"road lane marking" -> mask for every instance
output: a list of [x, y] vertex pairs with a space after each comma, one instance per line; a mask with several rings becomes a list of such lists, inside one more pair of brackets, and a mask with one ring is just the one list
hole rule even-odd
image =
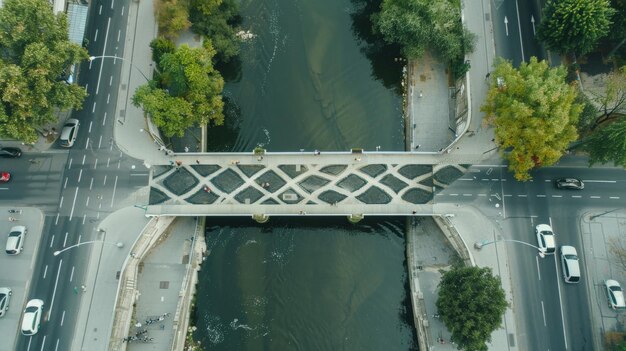
[[46, 336], [45, 334], [42, 340], [41, 349], [41, 351], [45, 350], [44, 346], [45, 347]]
[[93, 121], [90, 121], [88, 131], [88, 133], [91, 133], [92, 125]]
[[61, 196], [59, 207], [60, 208], [62, 208], [64, 198], [65, 197]]
[[60, 274], [60, 272], [62, 265], [62, 258], [59, 262], [59, 265], [56, 278], [54, 287], [53, 292], [52, 299], [50, 307], [48, 311], [48, 317], [50, 320], [50, 317], [52, 314], [57, 287]]
[[122, 7], [121, 15], [124, 16], [125, 6]]
[[541, 303], [542, 313], [544, 322], [544, 326], [547, 326], [545, 312], [544, 303], [542, 299]]
[[572, 195], [572, 198], [582, 198], [582, 196], [578, 195]]
[[109, 86], [113, 85], [112, 84], [112, 82], [113, 76], [110, 76], [109, 82]]
[[[85, 150], [87, 150], [89, 147], [90, 139], [89, 136], [86, 140], [85, 146]], [[84, 165], [84, 162], [83, 163]]]
[[81, 169], [79, 170], [78, 183], [80, 183], [82, 177], [82, 173], [83, 169]]
[[106, 167], [108, 168], [110, 164], [110, 157], [108, 158], [107, 159]]
[[551, 197], [556, 198], [560, 198], [563, 196], [561, 195], [553, 195]]
[[102, 125], [103, 126], [104, 126], [106, 121], [107, 115], [106, 111], [104, 114]]
[[93, 190], [92, 189], [94, 179], [92, 176], [90, 183], [89, 190]]
[[474, 179], [460, 178], [459, 180], [469, 181], [473, 181]]
[[74, 199], [73, 201], [71, 210], [69, 218], [70, 222], [71, 221], [75, 207], [75, 204], [77, 196], [78, 191], [78, 187], [77, 186], [75, 193]]
[[50, 246], [48, 247], [52, 248], [54, 241], [54, 235], [52, 235], [50, 243]]
[[510, 194], [505, 194], [504, 197], [511, 197], [514, 195]]
[[82, 224], [84, 225], [86, 221], [86, 214], [84, 214]]
[[92, 109], [92, 113], [95, 113], [96, 106], [96, 102], [94, 101]]
[[598, 196], [590, 196], [590, 198], [595, 199], [599, 199], [602, 197]]
[[618, 181], [612, 180], [583, 180], [583, 182], [590, 183], [615, 183]]
[[487, 196], [487, 194], [478, 194], [478, 196], [483, 197]]
[[111, 3], [111, 7], [109, 8], [113, 9], [114, 1], [115, 0], [112, 0]]
[[463, 196], [468, 197], [474, 195], [472, 194], [463, 194]]
[[45, 279], [47, 274], [48, 265], [46, 265], [44, 271], [43, 275], [43, 279]]
[[612, 196], [608, 198], [612, 199], [620, 199], [620, 197], [616, 196]]
[[118, 42], [119, 42], [121, 33], [121, 30], [118, 30], [117, 41]]
[[[101, 56], [105, 56], [106, 55], [106, 51], [108, 36], [110, 26], [111, 18], [109, 17], [108, 19], [107, 26], [104, 43], [103, 47], [103, 51]], [[101, 77], [102, 72], [104, 64], [105, 63], [101, 62], [100, 67], [97, 83], [97, 85], [95, 95], [98, 95], [99, 91], [99, 88]]]
[[88, 207], [89, 206], [89, 202], [90, 198], [91, 197], [87, 196], [85, 207]]
[[115, 179], [113, 190], [112, 198], [110, 207], [112, 208], [114, 205], [114, 201], [116, 190], [117, 183], [118, 179], [118, 176], [116, 176]]
[[100, 5], [99, 8], [99, 13], [97, 14], [101, 15], [102, 11], [102, 5]]
[[449, 196], [458, 196], [458, 194], [449, 194]]
[[72, 267], [69, 281], [72, 282], [73, 280], [74, 271], [75, 267], [73, 265]]
[[107, 96], [107, 104], [109, 104], [110, 100], [110, 93], [108, 93]]
[[94, 43], [97, 42], [98, 34], [98, 29], [96, 29], [94, 39]]
[[103, 182], [103, 185], [106, 185], [107, 175], [105, 174]]
[[66, 232], [63, 243], [63, 248], [67, 247], [66, 246], [68, 236], [69, 232]]
[[63, 326], [64, 318], [65, 314], [65, 310], [63, 310], [62, 314], [61, 323], [60, 321], [60, 326]]
[[57, 213], [55, 221], [55, 225], [58, 225], [58, 221], [60, 214], [61, 213]]
[[98, 145], [98, 149], [100, 149], [102, 141], [102, 135], [100, 135]]
[[564, 338], [565, 348], [567, 351], [567, 338], [564, 315], [563, 308], [562, 306], [564, 306], [561, 292], [560, 283], [561, 285], [561, 280], [559, 275], [557, 258], [555, 257], [557, 256], [555, 253], [554, 257], [555, 269], [557, 277], [557, 284], [559, 299], [559, 306], [562, 322], [563, 328], [563, 334]]
[[544, 198], [547, 196], [545, 195], [537, 195], [535, 196]]
[[520, 19], [518, 2], [517, 0], [515, 1], [516, 9], [518, 24], [518, 29], [519, 33], [520, 45], [521, 51], [522, 61], [525, 61], [525, 57], [524, 52], [522, 35], [521, 30], [521, 23]]
[[71, 157], [68, 165], [68, 169], [71, 169], [72, 164], [73, 160]]
[[83, 165], [85, 165], [86, 155], [83, 155], [82, 164]]
[[521, 197], [523, 197], [524, 198], [528, 196], [525, 194], [519, 194], [516, 196]]
[[538, 276], [538, 280], [541, 281], [541, 277], [539, 265], [539, 259], [538, 255], [534, 257], [536, 258], [536, 264]]

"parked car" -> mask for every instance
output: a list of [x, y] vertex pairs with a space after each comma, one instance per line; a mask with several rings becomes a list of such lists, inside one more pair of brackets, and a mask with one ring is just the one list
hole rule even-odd
[[23, 314], [21, 330], [23, 335], [29, 336], [37, 333], [39, 329], [42, 316], [43, 313], [44, 301], [39, 299], [31, 299], [27, 304]]
[[584, 184], [582, 180], [575, 178], [562, 178], [555, 180], [555, 186], [559, 189], [579, 190], [583, 190], [584, 188]]
[[556, 247], [555, 240], [555, 236], [552, 229], [549, 225], [545, 224], [540, 224], [536, 226], [535, 231], [539, 249], [545, 254], [554, 254]]
[[566, 283], [578, 283], [581, 276], [579, 262], [576, 249], [572, 246], [561, 246], [561, 254], [562, 272], [564, 279]]
[[11, 174], [8, 172], [0, 172], [0, 183], [4, 183], [8, 182], [11, 178]]
[[609, 307], [615, 310], [620, 310], [626, 308], [626, 304], [623, 291], [619, 283], [615, 280], [609, 279], [604, 282], [605, 287], [607, 292], [608, 300]]
[[78, 130], [80, 124], [77, 119], [68, 119], [65, 124], [62, 130], [60, 135], [59, 142], [62, 147], [69, 147], [73, 146], [77, 136]]
[[9, 308], [10, 298], [12, 294], [12, 290], [10, 288], [6, 287], [0, 287], [0, 317], [3, 317], [8, 310]]
[[0, 157], [7, 158], [15, 158], [19, 157], [23, 154], [22, 153], [21, 149], [13, 147], [2, 147], [4, 148], [0, 148]]
[[26, 233], [28, 232], [25, 226], [15, 226], [11, 228], [11, 229], [8, 235], [6, 246], [6, 253], [10, 255], [17, 255], [22, 251]]

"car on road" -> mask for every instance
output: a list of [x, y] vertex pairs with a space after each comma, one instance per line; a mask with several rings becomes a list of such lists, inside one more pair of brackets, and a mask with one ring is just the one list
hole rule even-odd
[[6, 287], [0, 287], [0, 317], [3, 317], [5, 314], [7, 310], [8, 312], [9, 306], [10, 298], [12, 294], [12, 290], [10, 288]]
[[561, 246], [561, 256], [562, 272], [564, 279], [566, 283], [578, 283], [581, 276], [579, 262], [576, 249], [572, 246]]
[[8, 182], [11, 178], [11, 174], [8, 172], [0, 172], [0, 183], [4, 183]]
[[552, 229], [550, 225], [544, 224], [540, 224], [536, 226], [535, 231], [539, 249], [545, 254], [554, 254], [556, 249], [555, 240], [555, 236]]
[[22, 153], [21, 149], [13, 147], [2, 147], [4, 148], [0, 148], [0, 157], [5, 158], [15, 158], [19, 157], [23, 154]]
[[43, 312], [44, 301], [39, 299], [31, 299], [27, 304], [23, 314], [21, 330], [23, 335], [29, 336], [33, 335], [37, 333], [39, 329]]
[[555, 184], [556, 188], [560, 189], [579, 190], [583, 190], [584, 188], [584, 183], [582, 180], [575, 178], [561, 178], [555, 180]]
[[59, 142], [62, 147], [68, 147], [66, 148], [72, 147], [76, 139], [80, 122], [76, 119], [68, 119], [65, 124], [62, 130], [60, 135]]
[[8, 235], [6, 246], [6, 253], [10, 255], [17, 255], [22, 251], [25, 237], [27, 230], [25, 226], [15, 226], [11, 228], [11, 229]]
[[604, 283], [608, 297], [608, 301], [609, 307], [615, 310], [619, 310], [626, 309], [626, 304], [623, 291], [620, 285], [616, 280], [608, 279]]

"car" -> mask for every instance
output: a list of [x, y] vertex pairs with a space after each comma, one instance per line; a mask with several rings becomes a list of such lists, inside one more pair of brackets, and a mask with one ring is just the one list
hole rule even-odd
[[10, 255], [15, 255], [19, 254], [22, 250], [25, 237], [27, 230], [25, 226], [13, 226], [8, 234], [8, 238], [6, 246], [6, 253]]
[[556, 188], [560, 189], [579, 190], [583, 190], [584, 188], [584, 183], [582, 180], [575, 178], [561, 178], [556, 180], [555, 179], [555, 184]]
[[609, 279], [604, 282], [608, 297], [608, 301], [609, 307], [615, 310], [619, 310], [626, 309], [626, 304], [623, 291], [620, 285], [616, 280]]
[[2, 147], [4, 148], [0, 148], [0, 157], [7, 158], [15, 158], [19, 157], [23, 154], [22, 153], [21, 149], [13, 147]]
[[0, 183], [4, 183], [8, 182], [11, 178], [11, 174], [8, 172], [0, 172]]
[[566, 283], [578, 283], [581, 277], [580, 272], [579, 260], [578, 258], [576, 249], [572, 246], [561, 246], [561, 256], [562, 272], [564, 279]]
[[62, 147], [68, 147], [66, 148], [72, 147], [76, 139], [80, 122], [76, 119], [68, 119], [65, 124], [62, 130], [60, 135], [59, 142]]
[[38, 332], [40, 325], [43, 312], [44, 301], [39, 299], [31, 299], [27, 304], [23, 314], [21, 330], [22, 334], [28, 336], [34, 335]]
[[5, 314], [7, 310], [8, 312], [9, 306], [10, 298], [12, 294], [12, 290], [10, 288], [6, 287], [0, 287], [0, 317], [3, 317]]
[[536, 226], [535, 231], [537, 239], [539, 249], [545, 254], [554, 254], [556, 249], [555, 240], [555, 236], [552, 229], [549, 225], [545, 224], [540, 224]]

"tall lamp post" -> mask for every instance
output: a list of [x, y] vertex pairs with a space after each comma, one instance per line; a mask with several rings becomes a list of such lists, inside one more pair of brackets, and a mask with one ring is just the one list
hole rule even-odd
[[118, 59], [127, 62], [134, 68], [149, 82], [150, 80], [138, 67], [134, 65], [132, 61], [124, 58], [122, 57], [110, 55], [103, 55], [99, 56], [90, 56], [89, 59], [90, 63], [96, 59], [102, 59], [107, 58]]
[[529, 246], [538, 250], [538, 255], [542, 258], [546, 257], [545, 256], [545, 252], [540, 248], [536, 246], [526, 242], [512, 239], [503, 239], [499, 240], [489, 240], [477, 241], [474, 245], [475, 249], [479, 250], [483, 247], [487, 245], [496, 243], [501, 242], [509, 242], [521, 244], [528, 246]]
[[121, 242], [113, 243], [99, 240], [96, 240], [92, 241], [88, 241], [79, 243], [54, 252], [52, 255], [57, 256], [62, 253], [73, 248], [87, 244], [99, 243], [111, 245], [115, 246], [118, 248], [123, 248], [124, 244]]
[[598, 217], [614, 212], [624, 209], [622, 208], [618, 208], [611, 210], [595, 215], [590, 216], [589, 219], [592, 220], [593, 220]]

